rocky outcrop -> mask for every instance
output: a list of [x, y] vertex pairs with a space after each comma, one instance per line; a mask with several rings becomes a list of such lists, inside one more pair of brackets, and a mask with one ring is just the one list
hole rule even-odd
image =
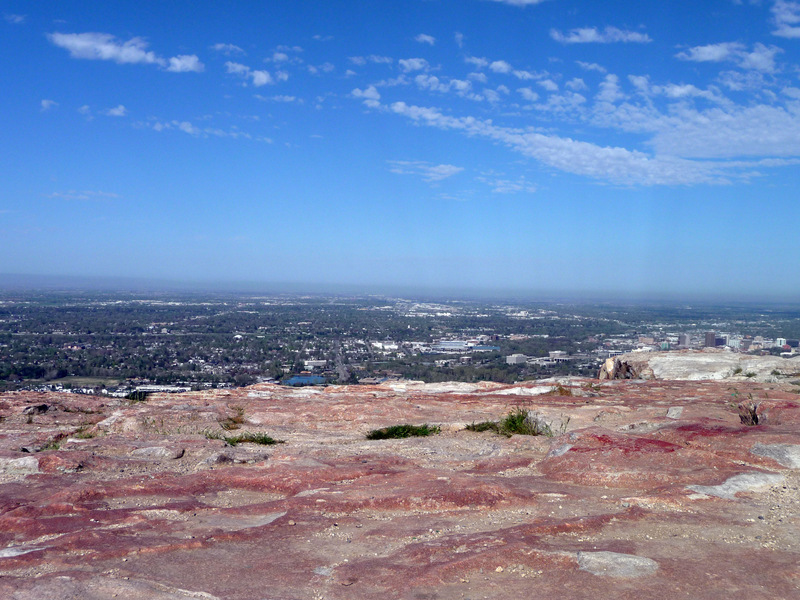
[[601, 367], [598, 375], [598, 379], [637, 379], [688, 380], [692, 381], [733, 379], [738, 380], [752, 379], [756, 381], [771, 382], [783, 378], [800, 376], [800, 356], [789, 358], [770, 356], [755, 356], [711, 349], [702, 351], [656, 352], [634, 352], [607, 359]]
[[[652, 378], [603, 382], [588, 379], [514, 384], [404, 384], [296, 389], [264, 384], [238, 390], [153, 395], [138, 403], [67, 394], [9, 393], [0, 395], [0, 598], [19, 600], [107, 599], [331, 600], [565, 597], [572, 598], [796, 598], [800, 593], [797, 566], [800, 562], [800, 395], [789, 381], [672, 381]], [[464, 425], [496, 420], [520, 410], [552, 438], [467, 431]], [[439, 425], [441, 433], [430, 437], [369, 441], [364, 435], [372, 429], [403, 423]], [[737, 406], [744, 399], [758, 406], [758, 425], [743, 425]], [[252, 442], [261, 432], [285, 443], [264, 446]], [[24, 412], [26, 407], [43, 405], [49, 410]]]

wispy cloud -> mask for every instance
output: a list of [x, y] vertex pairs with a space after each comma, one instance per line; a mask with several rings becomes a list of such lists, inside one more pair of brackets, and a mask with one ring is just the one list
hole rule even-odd
[[432, 46], [435, 44], [436, 40], [433, 36], [426, 34], [420, 33], [414, 38], [416, 42], [428, 44]]
[[86, 33], [56, 33], [47, 34], [48, 40], [56, 46], [66, 49], [72, 58], [92, 60], [107, 60], [122, 64], [154, 64], [173, 72], [202, 71], [204, 67], [196, 55], [180, 55], [166, 60], [148, 49], [148, 44], [142, 37], [135, 37], [125, 41], [121, 41], [111, 34], [90, 32]]
[[180, 55], [169, 59], [169, 65], [166, 69], [171, 72], [203, 72], [205, 68], [204, 64], [199, 59], [196, 55]]
[[347, 59], [352, 63], [356, 65], [363, 66], [369, 63], [378, 64], [392, 64], [395, 60], [392, 58], [387, 56], [373, 55], [367, 56], [352, 56]]
[[[260, 87], [267, 84], [271, 84], [275, 82], [272, 76], [268, 71], [262, 70], [252, 70], [249, 66], [229, 61], [225, 63], [227, 73], [237, 75], [245, 79], [250, 79], [255, 87]], [[283, 79], [282, 75], [279, 79]]]
[[420, 58], [411, 58], [407, 59], [400, 59], [398, 63], [404, 72], [410, 72], [420, 70], [428, 70], [429, 64], [426, 59]]
[[617, 42], [630, 43], [648, 43], [652, 41], [648, 34], [627, 30], [622, 30], [615, 27], [609, 26], [602, 30], [599, 30], [595, 27], [578, 28], [572, 29], [565, 34], [555, 29], [551, 29], [550, 34], [551, 38], [561, 43], [569, 44], [574, 43], [613, 43]]
[[693, 47], [674, 55], [681, 60], [697, 62], [720, 62], [729, 61], [734, 62], [741, 68], [748, 70], [754, 70], [766, 73], [772, 73], [776, 71], [775, 59], [783, 50], [775, 46], [767, 46], [757, 42], [751, 51], [747, 50], [745, 45], [737, 42], [727, 42]]
[[773, 21], [776, 27], [772, 33], [777, 36], [787, 38], [800, 38], [800, 2], [789, 1], [785, 0], [776, 0], [771, 9], [773, 16]]
[[282, 95], [264, 96], [257, 94], [255, 96], [258, 100], [267, 101], [282, 103], [303, 103], [303, 100], [296, 97], [292, 95]]
[[589, 71], [594, 71], [602, 73], [606, 73], [608, 69], [596, 63], [590, 63], [582, 61], [575, 61], [582, 69]]
[[368, 107], [373, 108], [377, 108], [381, 105], [379, 101], [381, 97], [375, 86], [371, 85], [363, 90], [357, 88], [352, 90], [351, 95], [356, 98], [362, 99], [364, 104]]
[[[480, 137], [505, 145], [513, 151], [536, 160], [557, 170], [589, 177], [597, 180], [626, 185], [668, 185], [717, 184], [729, 183], [732, 179], [751, 175], [753, 167], [785, 164], [785, 160], [725, 161], [693, 160], [680, 157], [678, 150], [688, 153], [701, 149], [687, 130], [668, 138], [656, 136], [657, 147], [673, 151], [653, 155], [621, 147], [605, 146], [539, 132], [497, 125], [493, 121], [471, 117], [455, 117], [447, 115], [435, 108], [412, 105], [402, 102], [395, 102], [382, 108], [408, 119], [416, 124], [455, 131], [469, 137]], [[786, 123], [794, 126], [782, 134], [786, 144], [791, 144], [793, 152], [800, 153], [800, 124], [784, 113]], [[733, 132], [734, 128], [731, 124], [721, 132], [713, 132], [708, 148], [727, 144], [725, 133]], [[702, 119], [698, 114], [696, 134], [710, 134], [711, 123], [701, 128]], [[749, 126], [748, 133], [752, 136], [753, 128], [769, 124], [769, 119], [765, 116]], [[723, 123], [727, 117], [721, 113], [713, 121]], [[768, 145], [774, 153], [775, 148], [766, 140], [764, 151]], [[742, 133], [738, 137], [744, 141], [748, 136]], [[743, 125], [746, 118], [735, 120]], [[680, 148], [681, 143], [693, 146]], [[741, 151], [743, 146], [737, 144], [737, 151]], [[744, 169], [748, 169], [744, 175], [739, 173]]]
[[51, 43], [67, 50], [73, 58], [96, 60], [109, 60], [122, 64], [132, 64], [139, 63], [164, 65], [164, 61], [153, 52], [147, 50], [148, 44], [144, 39], [136, 37], [124, 42], [119, 41], [114, 35], [103, 33], [83, 33], [75, 34], [53, 33], [47, 36]]
[[492, 0], [490, 1], [498, 2], [514, 6], [518, 6], [521, 7], [539, 4], [547, 0]]
[[479, 176], [477, 180], [488, 185], [492, 188], [492, 193], [501, 194], [532, 193], [537, 191], [537, 187], [533, 184], [529, 182], [522, 176], [515, 180], [506, 179], [502, 178], [485, 176]]
[[20, 24], [24, 23], [26, 19], [26, 15], [14, 14], [4, 14], [4, 18], [8, 23], [13, 24]]
[[40, 103], [40, 109], [43, 113], [59, 105], [56, 101], [48, 99], [43, 99]]
[[122, 117], [127, 115], [127, 108], [121, 104], [117, 106], [103, 111], [102, 110], [102, 114], [106, 116], [117, 117]]
[[218, 43], [211, 46], [210, 48], [218, 52], [225, 54], [226, 56], [230, 56], [238, 54], [246, 54], [244, 50], [240, 47], [236, 45], [232, 44], [222, 43]]
[[84, 201], [93, 200], [98, 201], [115, 199], [120, 198], [118, 194], [109, 192], [85, 190], [83, 191], [69, 190], [67, 191], [58, 191], [50, 194], [46, 194], [46, 197], [53, 199], [72, 200], [79, 200]]
[[387, 161], [390, 166], [390, 172], [398, 174], [421, 176], [426, 182], [435, 182], [440, 181], [455, 175], [463, 171], [463, 168], [447, 164], [440, 164], [438, 165], [422, 161], [413, 161], [392, 160]]

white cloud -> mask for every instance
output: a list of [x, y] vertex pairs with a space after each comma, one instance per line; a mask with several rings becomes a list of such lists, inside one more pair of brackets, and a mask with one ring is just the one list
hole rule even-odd
[[549, 79], [545, 79], [536, 83], [547, 91], [552, 92], [558, 91], [558, 85], [553, 81]]
[[435, 44], [436, 40], [433, 36], [426, 34], [420, 33], [414, 38], [416, 42], [428, 44], [432, 46]]
[[121, 117], [126, 116], [127, 110], [125, 106], [121, 104], [113, 108], [109, 108], [101, 113], [106, 116], [117, 117]]
[[200, 134], [200, 129], [195, 126], [187, 121], [172, 121], [172, 125], [178, 129], [188, 134], [196, 136]]
[[627, 30], [623, 30], [610, 26], [601, 31], [594, 27], [578, 28], [570, 30], [566, 35], [555, 29], [551, 29], [550, 34], [551, 38], [561, 43], [613, 43], [618, 42], [631, 43], [647, 43], [653, 40], [646, 34]]
[[788, 87], [781, 89], [782, 93], [796, 100], [800, 100], [800, 88], [792, 87]]
[[89, 105], [82, 105], [82, 106], [78, 108], [78, 112], [83, 115], [90, 117], [91, 115], [91, 110]]
[[387, 162], [391, 165], [390, 172], [398, 174], [407, 174], [420, 176], [427, 182], [437, 182], [462, 172], [464, 168], [446, 164], [441, 164], [437, 165], [422, 161], [409, 161], [391, 160]]
[[514, 6], [524, 7], [526, 6], [535, 5], [543, 2], [547, 0], [492, 0], [490, 1], [498, 2]]
[[121, 64], [155, 64], [162, 67], [171, 72], [200, 72], [204, 71], [204, 66], [195, 55], [180, 55], [166, 60], [151, 51], [147, 50], [148, 44], [143, 38], [135, 37], [123, 42], [111, 34], [90, 32], [75, 34], [54, 33], [46, 35], [50, 42], [59, 47], [66, 49], [72, 58], [95, 60], [108, 60]]
[[582, 78], [574, 78], [569, 81], [565, 83], [565, 87], [573, 91], [583, 91], [588, 89], [588, 87]]
[[245, 51], [240, 47], [236, 45], [232, 44], [221, 43], [217, 43], [210, 47], [214, 50], [222, 53], [228, 56], [236, 54], [245, 54]]
[[464, 43], [464, 34], [460, 32], [456, 32], [454, 35], [454, 39], [456, 43], [456, 45], [460, 48], [462, 48]]
[[259, 87], [267, 84], [273, 81], [270, 73], [264, 70], [254, 70], [249, 73], [250, 77], [251, 76], [254, 86]]
[[169, 65], [166, 69], [171, 72], [203, 72], [205, 68], [204, 64], [199, 59], [196, 55], [177, 55], [179, 56], [169, 58]]
[[165, 61], [152, 52], [147, 50], [148, 43], [141, 38], [136, 37], [124, 42], [119, 41], [114, 35], [103, 33], [87, 33], [73, 34], [53, 33], [46, 36], [55, 45], [68, 50], [73, 58], [96, 60], [111, 60], [120, 64], [128, 64], [139, 63], [164, 65]]
[[538, 94], [528, 87], [520, 88], [517, 91], [526, 101], [533, 102], [537, 101], [539, 98]]
[[289, 60], [289, 56], [286, 53], [282, 52], [275, 52], [274, 54], [273, 52], [272, 60], [275, 62], [284, 62]]
[[362, 99], [365, 105], [371, 108], [377, 108], [381, 106], [379, 101], [381, 97], [375, 86], [371, 85], [364, 90], [362, 90], [357, 88], [351, 91], [351, 96]]
[[532, 193], [537, 191], [536, 186], [530, 183], [522, 176], [515, 180], [481, 176], [476, 179], [492, 187], [492, 193], [503, 194], [513, 194], [523, 192]]
[[58, 191], [50, 194], [46, 194], [46, 197], [54, 199], [73, 200], [80, 200], [85, 201], [90, 200], [94, 200], [98, 201], [119, 198], [118, 194], [109, 192], [104, 192], [99, 190], [95, 191], [91, 190], [69, 190], [67, 191]]
[[654, 137], [653, 144], [657, 151], [691, 158], [778, 157], [792, 157], [800, 155], [800, 114], [780, 107], [764, 105], [757, 105], [730, 109], [716, 108], [702, 111], [686, 108], [677, 113], [668, 127], [663, 127]]
[[478, 72], [468, 73], [468, 79], [482, 83], [487, 83], [488, 77], [483, 73]]
[[12, 14], [4, 14], [4, 18], [8, 23], [13, 24], [23, 24], [26, 19], [26, 15]]
[[468, 56], [464, 59], [467, 64], [471, 64], [476, 68], [484, 68], [489, 65], [489, 61], [484, 58]]
[[[401, 102], [395, 102], [387, 107], [390, 111], [407, 118], [415, 124], [456, 131], [470, 137], [480, 137], [506, 145], [513, 151], [537, 160], [557, 170], [585, 176], [599, 180], [628, 185], [673, 185], [707, 183], [724, 183], [730, 180], [727, 169], [741, 166], [740, 162], [731, 166], [721, 163], [688, 160], [671, 155], [650, 156], [640, 151], [617, 147], [604, 146], [524, 129], [498, 126], [491, 121], [470, 117], [454, 117], [442, 114], [438, 109], [411, 105]], [[800, 144], [800, 135], [795, 142]]]
[[53, 108], [58, 106], [58, 102], [48, 99], [43, 99], [40, 103], [40, 111], [45, 112]]
[[377, 55], [371, 55], [369, 56], [355, 56], [347, 58], [353, 63], [360, 66], [364, 66], [368, 63], [379, 64], [392, 64], [394, 61], [394, 59], [390, 57]]
[[774, 35], [786, 38], [800, 38], [800, 2], [789, 1], [785, 0], [776, 0], [771, 9], [773, 16], [773, 21], [776, 27], [772, 33]]
[[743, 54], [739, 66], [744, 69], [760, 71], [766, 73], [772, 73], [776, 71], [775, 62], [775, 56], [784, 51], [780, 48], [773, 46], [768, 47], [760, 43], [756, 43], [752, 52]]
[[505, 74], [509, 73], [513, 70], [511, 66], [508, 62], [502, 60], [498, 60], [490, 63], [488, 68], [492, 71], [496, 73], [501, 73]]
[[689, 48], [688, 51], [677, 53], [676, 57], [682, 60], [698, 62], [716, 62], [729, 61], [734, 62], [742, 69], [759, 71], [766, 73], [772, 73], [776, 71], [775, 56], [784, 51], [779, 48], [758, 43], [753, 46], [753, 50], [748, 52], [743, 44], [735, 42], [713, 44]]
[[245, 79], [251, 79], [254, 86], [259, 87], [273, 82], [273, 79], [269, 72], [262, 70], [252, 70], [249, 66], [229, 61], [225, 63], [227, 73], [237, 75]]
[[420, 70], [427, 70], [429, 67], [427, 60], [420, 58], [412, 58], [408, 59], [400, 59], [398, 63], [404, 72], [410, 72]]
[[287, 95], [275, 95], [268, 97], [263, 96], [256, 94], [255, 97], [260, 100], [265, 101], [271, 101], [285, 103], [292, 103], [296, 102], [301, 103], [303, 102], [295, 96]]
[[681, 52], [676, 55], [678, 59], [699, 62], [718, 62], [728, 60], [744, 51], [744, 45], [736, 42], [729, 42], [692, 47], [685, 52]]
[[607, 69], [599, 64], [580, 61], [575, 61], [579, 66], [585, 70], [590, 71], [594, 71], [602, 73], [606, 73]]
[[609, 103], [613, 104], [626, 98], [624, 94], [623, 94], [619, 85], [619, 77], [613, 74], [608, 74], [600, 84], [600, 91], [597, 95], [597, 100], [600, 102]]

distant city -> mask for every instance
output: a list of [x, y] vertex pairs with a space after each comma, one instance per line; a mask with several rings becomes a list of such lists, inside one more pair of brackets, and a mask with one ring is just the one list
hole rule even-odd
[[800, 333], [800, 308], [751, 306], [679, 306], [636, 304], [630, 305], [528, 302], [438, 301], [376, 296], [255, 296], [186, 293], [154, 294], [112, 292], [5, 292], [0, 293], [0, 386], [4, 389], [62, 390], [134, 398], [148, 393], [242, 386], [264, 381], [288, 385], [367, 384], [396, 379], [431, 381], [486, 381], [511, 382], [567, 375], [596, 376], [604, 359], [628, 352], [678, 351], [686, 349], [721, 348], [731, 352], [790, 356], [798, 352]]

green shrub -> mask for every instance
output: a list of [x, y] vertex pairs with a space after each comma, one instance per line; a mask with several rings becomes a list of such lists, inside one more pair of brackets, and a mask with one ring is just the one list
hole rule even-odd
[[510, 438], [514, 434], [551, 437], [565, 433], [570, 418], [563, 419], [558, 431], [554, 432], [550, 424], [546, 423], [541, 419], [531, 419], [527, 410], [521, 407], [517, 407], [511, 411], [502, 419], [498, 422], [487, 421], [479, 423], [474, 423], [465, 427], [466, 430], [477, 432], [492, 431]]
[[241, 443], [253, 443], [261, 445], [269, 445], [285, 443], [283, 440], [276, 440], [264, 433], [257, 433], [247, 432], [232, 436], [226, 436], [219, 432], [207, 431], [204, 434], [207, 439], [216, 439], [224, 441], [231, 446], [235, 446]]
[[499, 426], [497, 422], [491, 421], [483, 421], [485, 422], [474, 423], [467, 425], [464, 429], [475, 432], [479, 432], [492, 431], [496, 433], [500, 433]]
[[418, 426], [407, 424], [402, 424], [374, 430], [368, 433], [366, 437], [370, 440], [395, 439], [414, 437], [423, 437], [440, 433], [440, 427], [436, 426], [430, 426], [426, 424]]

